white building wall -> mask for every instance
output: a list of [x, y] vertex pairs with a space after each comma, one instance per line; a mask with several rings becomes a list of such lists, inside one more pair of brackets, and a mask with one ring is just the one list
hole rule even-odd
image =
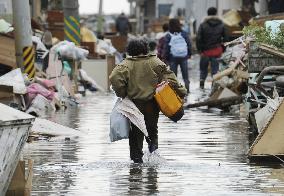
[[12, 0], [0, 0], [0, 17], [2, 17], [9, 22], [12, 23]]
[[[207, 15], [207, 9], [210, 7], [217, 7], [218, 9], [218, 15], [223, 15], [224, 10], [235, 9], [240, 9], [242, 4], [242, 0], [156, 0], [156, 17], [160, 16], [159, 15], [158, 10], [158, 5], [161, 4], [173, 4], [173, 5], [172, 9], [176, 10], [179, 8], [185, 9], [186, 15], [186, 20], [189, 22], [193, 20], [196, 20], [196, 27], [198, 28], [200, 24]], [[174, 16], [169, 16], [172, 17]]]
[[186, 0], [156, 0], [156, 17], [158, 17], [159, 16], [158, 5], [163, 4], [171, 4], [173, 5], [172, 8], [170, 17], [175, 17], [175, 15], [177, 12], [177, 11], [179, 8], [184, 9], [186, 8]]
[[241, 8], [242, 2], [241, 4], [241, 0], [219, 0], [218, 5], [219, 3], [218, 8], [218, 14], [221, 15], [223, 14], [224, 10], [235, 9], [236, 9], [236, 10]]
[[0, 0], [0, 14], [3, 15], [8, 14], [12, 14], [12, 0]]
[[196, 21], [197, 28], [203, 20], [207, 15], [207, 9], [210, 7], [217, 7], [218, 9], [218, 15], [222, 15], [224, 10], [233, 9], [240, 9], [242, 4], [240, 3], [243, 1], [239, 0], [186, 0], [186, 12], [188, 20], [191, 19], [195, 19]]

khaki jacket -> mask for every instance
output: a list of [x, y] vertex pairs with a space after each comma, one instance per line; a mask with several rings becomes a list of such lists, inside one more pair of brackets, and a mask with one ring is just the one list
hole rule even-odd
[[169, 81], [170, 85], [172, 86], [179, 96], [183, 98], [187, 93], [186, 89], [178, 82], [175, 75], [164, 62], [163, 62], [155, 55], [149, 55], [145, 56], [128, 57], [115, 67], [111, 74], [109, 78], [113, 89], [118, 97], [125, 98], [127, 95], [130, 99], [146, 101], [153, 99], [155, 92], [156, 87], [161, 81], [165, 80]]

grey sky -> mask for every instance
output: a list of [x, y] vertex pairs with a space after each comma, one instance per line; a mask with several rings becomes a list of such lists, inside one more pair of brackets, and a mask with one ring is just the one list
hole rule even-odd
[[[129, 12], [129, 4], [127, 0], [103, 0], [103, 11], [105, 14], [116, 13], [121, 13], [122, 11], [126, 13], [127, 15]], [[80, 8], [79, 7], [80, 13], [86, 13], [91, 14], [98, 13], [99, 5], [99, 0], [79, 0]]]

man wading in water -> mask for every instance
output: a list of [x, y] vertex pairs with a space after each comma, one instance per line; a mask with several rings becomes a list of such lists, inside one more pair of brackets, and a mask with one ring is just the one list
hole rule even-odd
[[[159, 112], [160, 110], [154, 98], [156, 86], [162, 81], [167, 80], [180, 97], [182, 98], [187, 94], [187, 90], [178, 82], [174, 73], [169, 69], [167, 65], [163, 62], [155, 55], [149, 54], [148, 47], [148, 43], [146, 39], [132, 39], [127, 46], [127, 58], [115, 67], [110, 76], [110, 81], [113, 89], [118, 97], [124, 98], [126, 97], [130, 98], [144, 116], [146, 127], [151, 141], [155, 146], [156, 150], [158, 147], [158, 125]], [[137, 163], [143, 163], [142, 156], [143, 158], [143, 145], [144, 135], [135, 125], [131, 123], [131, 129], [129, 133], [130, 159]]]

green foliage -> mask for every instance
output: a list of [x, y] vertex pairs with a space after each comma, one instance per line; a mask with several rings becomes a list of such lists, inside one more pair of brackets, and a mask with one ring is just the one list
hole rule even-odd
[[249, 36], [254, 38], [256, 42], [261, 43], [267, 44], [275, 47], [281, 50], [284, 50], [284, 32], [282, 27], [281, 30], [274, 34], [271, 34], [271, 29], [267, 29], [263, 27], [255, 25], [249, 25], [251, 26], [244, 27], [243, 32], [245, 36]]

